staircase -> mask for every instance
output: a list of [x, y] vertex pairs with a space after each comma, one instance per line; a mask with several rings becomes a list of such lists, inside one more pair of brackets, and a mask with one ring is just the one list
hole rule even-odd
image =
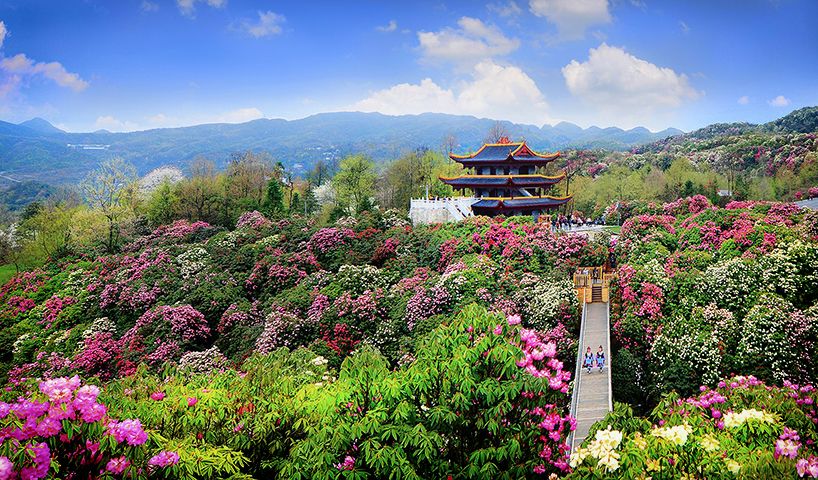
[[[609, 305], [601, 301], [601, 286], [593, 285], [592, 296], [596, 296], [598, 287], [600, 299], [598, 303], [584, 303], [578, 349], [577, 362], [571, 406], [571, 415], [576, 419], [577, 425], [576, 429], [569, 437], [568, 442], [572, 449], [579, 447], [585, 439], [592, 425], [605, 417], [608, 412], [612, 411], [612, 402], [610, 338]], [[582, 369], [583, 354], [588, 346], [595, 353], [601, 344], [606, 354], [606, 363], [602, 372], [593, 367], [591, 374]]]
[[599, 303], [603, 302], [602, 289], [602, 285], [593, 285], [592, 287], [592, 291], [591, 302], [594, 303]]

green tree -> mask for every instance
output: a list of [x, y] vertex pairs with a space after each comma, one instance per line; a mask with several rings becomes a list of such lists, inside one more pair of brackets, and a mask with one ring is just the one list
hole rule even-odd
[[268, 182], [264, 199], [262, 206], [265, 213], [272, 217], [276, 217], [281, 215], [285, 212], [284, 205], [284, 197], [280, 181], [274, 178]]
[[121, 224], [124, 219], [133, 215], [133, 204], [130, 200], [130, 194], [133, 190], [133, 186], [136, 180], [136, 168], [119, 157], [102, 163], [99, 168], [88, 175], [82, 184], [82, 190], [90, 206], [100, 211], [107, 220], [107, 237], [104, 241], [105, 249], [110, 253], [115, 252], [119, 246], [121, 235]]
[[312, 182], [308, 181], [305, 188], [304, 193], [304, 200], [305, 212], [308, 216], [312, 214], [318, 210], [318, 203], [315, 194], [314, 188]]
[[223, 183], [218, 176], [214, 162], [203, 157], [197, 157], [190, 166], [190, 178], [178, 183], [176, 187], [176, 194], [179, 200], [179, 207], [181, 216], [192, 221], [206, 221], [212, 224], [218, 223], [220, 209], [225, 203]]
[[339, 171], [332, 180], [333, 185], [337, 191], [339, 204], [345, 207], [356, 207], [362, 204], [363, 199], [371, 197], [374, 192], [374, 185], [375, 177], [374, 164], [369, 158], [362, 155], [355, 155], [344, 158], [341, 163]]
[[150, 195], [147, 203], [146, 212], [146, 216], [151, 225], [156, 226], [170, 223], [174, 220], [178, 206], [179, 200], [173, 187], [166, 178]]
[[301, 199], [301, 197], [298, 192], [293, 192], [292, 198], [289, 207], [289, 212], [290, 216], [299, 214], [303, 215], [305, 214], [304, 209], [304, 203]]

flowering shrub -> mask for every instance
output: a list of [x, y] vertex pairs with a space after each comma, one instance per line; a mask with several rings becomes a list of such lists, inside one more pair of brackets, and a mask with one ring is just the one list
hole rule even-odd
[[271, 222], [264, 215], [257, 211], [253, 211], [249, 212], [246, 212], [240, 215], [236, 223], [236, 229], [249, 228], [259, 230], [271, 226]]
[[[71, 378], [63, 377], [39, 382], [39, 392], [24, 391], [14, 403], [0, 402], [0, 440], [0, 473], [6, 478], [36, 479], [48, 478], [89, 478], [100, 473], [126, 475], [130, 478], [148, 478], [149, 473], [168, 466], [151, 463], [148, 457], [155, 446], [149, 439], [139, 420], [116, 420], [109, 417], [108, 408], [97, 400], [101, 390], [94, 385], [83, 385], [77, 376]], [[173, 451], [167, 455], [176, 455]]]
[[620, 404], [601, 422], [592, 439], [571, 455], [571, 465], [575, 469], [568, 478], [595, 478], [597, 472], [603, 471], [627, 478], [661, 475], [670, 478], [687, 478], [691, 475], [717, 479], [742, 478], [789, 478], [807, 475], [815, 452], [816, 427], [814, 422], [816, 394], [812, 386], [787, 383], [782, 387], [769, 387], [753, 377], [737, 377], [719, 383], [716, 389], [701, 387], [698, 395], [684, 398], [671, 394], [664, 398], [648, 420], [634, 418], [631, 410]]

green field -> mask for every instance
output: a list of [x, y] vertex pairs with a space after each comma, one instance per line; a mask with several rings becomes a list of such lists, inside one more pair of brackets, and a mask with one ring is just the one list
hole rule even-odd
[[0, 265], [0, 285], [5, 284], [16, 272], [14, 265], [8, 264], [4, 265]]

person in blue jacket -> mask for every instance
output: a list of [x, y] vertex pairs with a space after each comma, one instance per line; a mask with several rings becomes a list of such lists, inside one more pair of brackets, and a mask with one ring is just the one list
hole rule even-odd
[[594, 357], [590, 346], [588, 346], [584, 358], [583, 364], [585, 368], [587, 368], [588, 373], [590, 373], [594, 363]]
[[596, 359], [596, 364], [599, 369], [600, 373], [601, 371], [602, 373], [605, 362], [605, 354], [603, 350], [603, 347], [600, 345], [596, 354], [595, 361]]

